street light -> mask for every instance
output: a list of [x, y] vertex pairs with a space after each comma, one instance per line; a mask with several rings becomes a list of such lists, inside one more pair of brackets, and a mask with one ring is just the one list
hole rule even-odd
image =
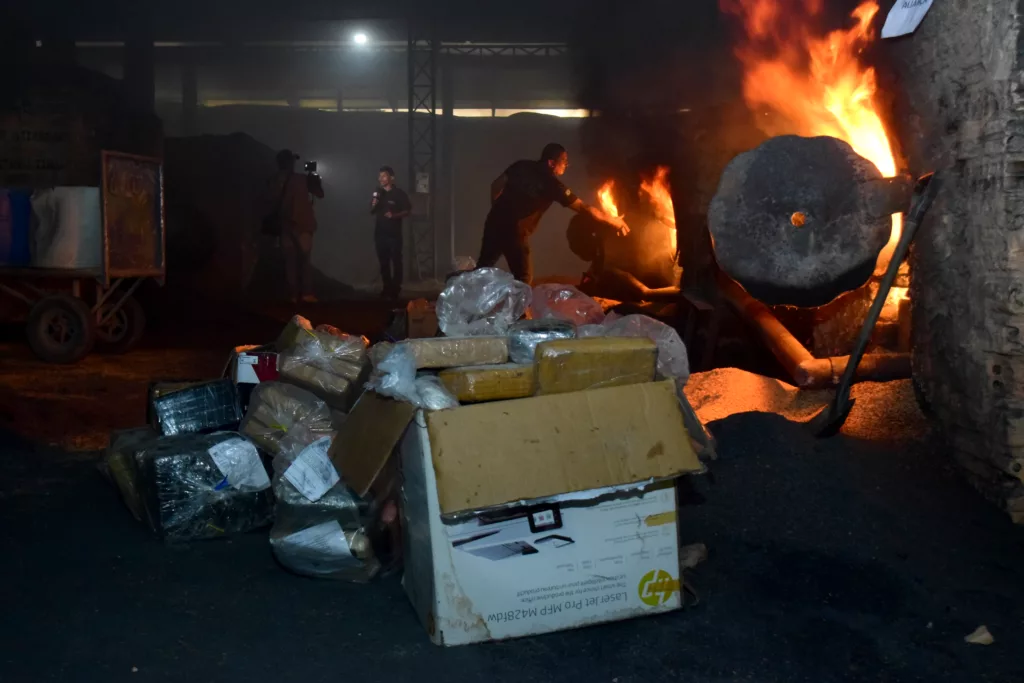
[[364, 32], [358, 32], [353, 35], [353, 39], [354, 43], [358, 46], [366, 46], [369, 42], [369, 36]]

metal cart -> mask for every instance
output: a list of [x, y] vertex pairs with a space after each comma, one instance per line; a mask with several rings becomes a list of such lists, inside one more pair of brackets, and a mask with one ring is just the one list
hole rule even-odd
[[159, 159], [105, 151], [102, 155], [102, 183], [101, 196], [102, 218], [102, 265], [95, 269], [59, 269], [24, 267], [0, 267], [0, 292], [26, 304], [28, 308], [26, 331], [30, 347], [41, 360], [54, 363], [73, 363], [83, 358], [97, 346], [106, 352], [121, 353], [133, 348], [141, 339], [145, 326], [145, 315], [142, 307], [133, 295], [145, 279], [154, 279], [162, 284], [166, 275], [163, 169]]

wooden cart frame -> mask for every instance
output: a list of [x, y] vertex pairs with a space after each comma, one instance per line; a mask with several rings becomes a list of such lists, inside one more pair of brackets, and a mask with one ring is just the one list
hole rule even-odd
[[139, 343], [145, 326], [144, 312], [133, 295], [146, 279], [154, 279], [163, 284], [166, 271], [165, 212], [163, 168], [160, 159], [107, 151], [102, 152], [101, 210], [102, 214], [102, 265], [95, 269], [56, 269], [25, 267], [0, 267], [0, 292], [29, 306], [27, 327], [28, 341], [35, 354], [43, 360], [58, 363], [76, 362], [89, 353], [97, 342], [107, 351], [123, 353]]

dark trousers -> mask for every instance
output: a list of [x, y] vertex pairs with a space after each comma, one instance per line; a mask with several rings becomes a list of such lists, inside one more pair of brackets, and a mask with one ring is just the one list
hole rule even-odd
[[380, 267], [381, 276], [385, 293], [398, 294], [401, 290], [403, 279], [403, 243], [401, 227], [396, 229], [377, 227], [374, 234], [375, 245]]
[[311, 252], [313, 240], [313, 234], [308, 232], [296, 232], [286, 229], [281, 236], [281, 246], [285, 263], [285, 270], [291, 297], [294, 300], [313, 294], [313, 277], [311, 263]]
[[487, 224], [485, 226], [480, 255], [477, 262], [478, 267], [494, 267], [500, 258], [504, 255], [510, 271], [516, 279], [527, 284], [532, 284], [533, 269], [528, 236], [520, 233], [516, 225]]

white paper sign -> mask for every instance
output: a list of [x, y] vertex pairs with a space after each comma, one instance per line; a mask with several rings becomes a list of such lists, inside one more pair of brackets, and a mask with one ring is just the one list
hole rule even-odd
[[911, 34], [918, 28], [934, 0], [898, 0], [889, 13], [881, 33], [882, 38], [892, 38]]
[[264, 490], [270, 486], [270, 481], [256, 448], [253, 444], [243, 439], [237, 438], [224, 441], [213, 446], [208, 451], [216, 466], [224, 476], [226, 480], [217, 488], [231, 487], [239, 490], [254, 491]]
[[346, 536], [338, 521], [332, 520], [288, 535], [279, 541], [277, 552], [282, 553], [287, 557], [287, 565], [297, 571], [312, 575], [327, 575], [360, 566], [362, 562], [352, 555]]
[[293, 485], [307, 499], [314, 502], [318, 500], [340, 480], [339, 474], [328, 456], [328, 452], [331, 444], [331, 437], [323, 437], [303, 449], [289, 467], [283, 472], [283, 477]]

